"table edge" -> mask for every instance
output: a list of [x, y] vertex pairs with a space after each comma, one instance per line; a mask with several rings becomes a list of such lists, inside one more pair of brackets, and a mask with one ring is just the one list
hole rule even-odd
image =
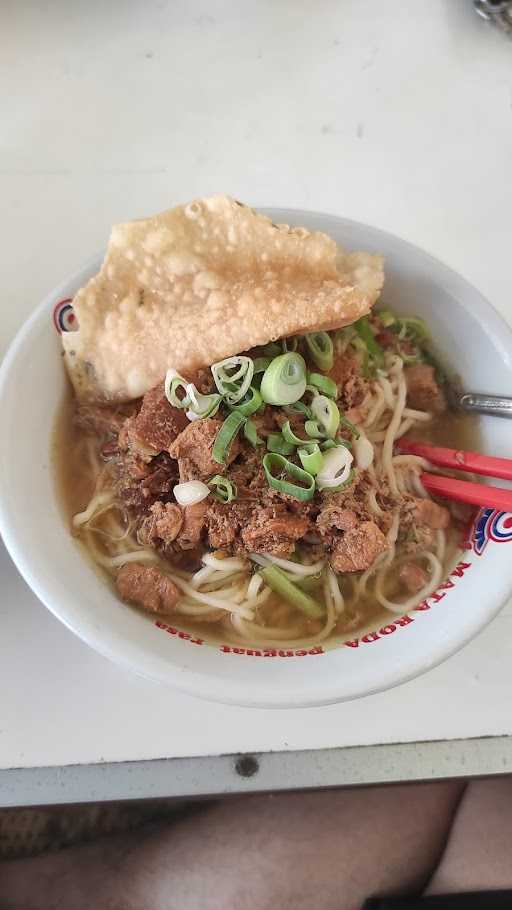
[[141, 799], [207, 797], [232, 794], [371, 785], [465, 777], [493, 776], [512, 773], [512, 736], [502, 735], [464, 739], [385, 744], [309, 750], [235, 754], [39, 767], [0, 769], [0, 807], [47, 805]]

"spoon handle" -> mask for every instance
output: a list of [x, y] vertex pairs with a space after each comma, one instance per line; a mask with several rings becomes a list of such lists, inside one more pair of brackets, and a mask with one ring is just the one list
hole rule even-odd
[[474, 393], [466, 393], [461, 396], [459, 400], [459, 407], [463, 410], [467, 412], [486, 414], [496, 416], [512, 418], [512, 398], [501, 396], [493, 396]]

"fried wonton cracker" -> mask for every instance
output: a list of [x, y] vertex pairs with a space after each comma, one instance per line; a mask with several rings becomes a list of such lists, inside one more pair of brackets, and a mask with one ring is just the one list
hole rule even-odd
[[79, 399], [122, 401], [140, 396], [162, 379], [171, 366], [185, 376], [226, 357], [282, 337], [343, 326], [367, 313], [377, 298], [384, 280], [381, 257], [364, 253], [343, 253], [332, 239], [324, 234], [272, 223], [270, 219], [226, 196], [214, 196], [172, 209], [150, 218], [113, 227], [102, 270], [75, 295], [73, 305], [80, 329], [62, 335], [68, 371]]

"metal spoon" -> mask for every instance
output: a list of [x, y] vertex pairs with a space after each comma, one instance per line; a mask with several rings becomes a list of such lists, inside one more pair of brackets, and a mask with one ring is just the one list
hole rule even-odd
[[450, 403], [457, 409], [465, 412], [485, 414], [502, 417], [512, 418], [512, 398], [501, 396], [486, 395], [478, 393], [460, 393], [453, 390]]
[[477, 12], [480, 16], [498, 27], [510, 37], [512, 34], [512, 4], [511, 0], [473, 0], [473, 4]]

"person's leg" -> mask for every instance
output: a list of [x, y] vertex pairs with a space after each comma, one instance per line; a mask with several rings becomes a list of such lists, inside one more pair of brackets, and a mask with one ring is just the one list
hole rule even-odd
[[50, 856], [0, 865], [0, 906], [15, 910], [52, 910], [64, 907], [68, 910], [140, 910], [255, 910], [317, 908], [324, 910], [359, 910], [365, 898], [376, 893], [394, 893], [422, 889], [440, 857], [462, 789], [458, 784], [435, 784], [274, 795], [226, 800], [173, 827], [161, 827], [143, 836], [142, 832]]
[[456, 817], [444, 855], [427, 889], [426, 894], [436, 894], [471, 891], [505, 889], [512, 889], [512, 778], [501, 778], [471, 782], [468, 786]]

